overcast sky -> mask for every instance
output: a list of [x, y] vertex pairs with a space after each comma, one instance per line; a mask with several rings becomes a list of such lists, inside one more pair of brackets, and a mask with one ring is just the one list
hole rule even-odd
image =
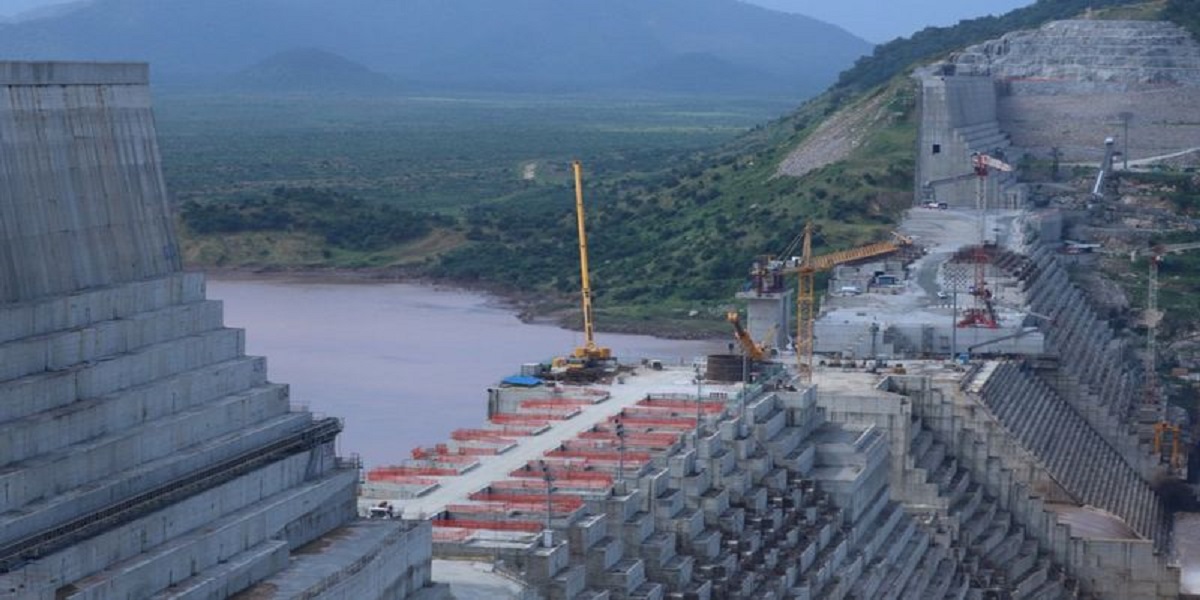
[[[953, 24], [960, 20], [991, 14], [1001, 14], [1015, 8], [1032, 4], [1032, 0], [742, 0], [770, 8], [807, 15], [839, 26], [874, 43], [883, 42], [899, 36], [906, 36], [926, 26], [933, 25], [943, 26]], [[65, 0], [0, 0], [0, 18], [12, 16], [34, 8], [63, 3]]]
[[907, 36], [927, 26], [942, 26], [951, 25], [961, 20], [993, 14], [998, 16], [1016, 8], [1034, 4], [1033, 0], [750, 0], [741, 0], [749, 3], [787, 12], [802, 14], [837, 25], [873, 43], [880, 43], [902, 36]]

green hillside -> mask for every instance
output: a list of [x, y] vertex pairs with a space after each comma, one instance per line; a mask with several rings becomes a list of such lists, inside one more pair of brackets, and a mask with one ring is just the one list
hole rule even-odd
[[[811, 219], [817, 225], [817, 252], [886, 238], [902, 212], [912, 204], [916, 126], [915, 90], [907, 75], [914, 65], [930, 62], [952, 50], [999, 36], [1013, 29], [1035, 27], [1052, 20], [1074, 17], [1086, 8], [1122, 11], [1113, 17], [1130, 18], [1128, 7], [1137, 7], [1138, 17], [1153, 17], [1167, 5], [1195, 4], [1190, 0], [1150, 3], [1045, 0], [1006, 15], [966, 21], [955, 27], [926, 29], [909, 38], [889, 42], [842, 74], [838, 84], [789, 115], [756, 128], [721, 149], [695, 155], [669, 171], [640, 180], [622, 176], [590, 177], [585, 194], [589, 208], [589, 235], [598, 307], [625, 322], [708, 319], [719, 321], [722, 306], [743, 283], [748, 266], [757, 255], [781, 253]], [[466, 215], [470, 244], [444, 256], [430, 272], [457, 281], [479, 281], [513, 291], [544, 290], [543, 299], [560, 299], [577, 288], [575, 234], [570, 189], [565, 179], [557, 192], [520, 202], [478, 207]], [[838, 135], [821, 128], [823, 123], [841, 118], [869, 127], [849, 156], [798, 177], [780, 174], [780, 165], [789, 153], [813, 136]]]
[[[589, 164], [584, 155], [589, 237], [597, 311], [606, 328], [677, 333], [724, 330], [723, 311], [756, 255], [783, 253], [810, 219], [817, 227], [817, 252], [885, 239], [903, 211], [912, 204], [917, 95], [907, 72], [955, 49], [1002, 35], [1009, 30], [1035, 27], [1052, 20], [1074, 17], [1090, 7], [1093, 18], [1155, 18], [1176, 16], [1182, 24], [1194, 20], [1196, 0], [1145, 2], [1089, 0], [1043, 0], [1003, 16], [970, 20], [949, 28], [930, 28], [884, 45], [842, 74], [837, 84], [786, 116], [758, 126], [716, 149], [678, 156], [669, 168], [630, 170], [629, 165]], [[456, 225], [441, 224], [433, 235], [447, 243], [424, 245], [438, 250], [404, 266], [411, 274], [488, 288], [524, 300], [535, 314], [573, 315], [579, 279], [573, 196], [568, 165], [572, 155], [541, 162], [538, 181], [499, 200], [463, 206]], [[840, 143], [845, 152], [794, 177], [780, 170], [798, 148], [820, 157], [826, 144]], [[359, 263], [385, 266], [395, 255], [378, 251]]]

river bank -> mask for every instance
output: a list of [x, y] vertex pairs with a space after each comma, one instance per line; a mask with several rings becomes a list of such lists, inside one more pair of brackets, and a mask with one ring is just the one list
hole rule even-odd
[[[223, 281], [267, 281], [281, 283], [335, 284], [412, 284], [447, 290], [485, 294], [497, 308], [511, 311], [522, 322], [529, 324], [550, 325], [574, 331], [582, 331], [582, 321], [578, 295], [548, 296], [543, 293], [531, 294], [503, 286], [478, 282], [465, 282], [439, 279], [418, 275], [405, 268], [352, 269], [340, 268], [315, 268], [295, 269], [204, 266], [190, 269], [205, 272], [209, 279]], [[637, 306], [607, 307], [600, 306], [595, 309], [599, 330], [608, 333], [639, 335], [678, 340], [723, 340], [729, 338], [729, 327], [724, 319], [725, 309], [721, 307], [694, 311], [666, 311]]]

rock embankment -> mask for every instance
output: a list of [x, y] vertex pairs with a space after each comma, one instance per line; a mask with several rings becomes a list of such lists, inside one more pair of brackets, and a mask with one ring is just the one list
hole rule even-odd
[[960, 75], [986, 75], [996, 79], [999, 93], [998, 118], [1019, 153], [1048, 158], [1056, 148], [1062, 161], [1100, 161], [1106, 137], [1117, 139], [1117, 148], [1133, 159], [1169, 154], [1193, 147], [1200, 134], [1200, 44], [1186, 31], [1170, 22], [1069, 20], [1052, 22], [1036, 30], [1017, 31], [966, 49], [950, 57], [953, 72]]

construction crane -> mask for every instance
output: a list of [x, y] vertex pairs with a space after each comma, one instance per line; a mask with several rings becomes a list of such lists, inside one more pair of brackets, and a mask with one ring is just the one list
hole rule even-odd
[[611, 358], [611, 349], [599, 346], [595, 343], [594, 326], [594, 319], [589, 272], [588, 255], [582, 185], [582, 163], [577, 160], [572, 163], [574, 177], [576, 210], [580, 257], [582, 310], [583, 314], [585, 342], [583, 346], [576, 348], [573, 353], [574, 357], [585, 360], [607, 360]]
[[978, 211], [978, 245], [974, 252], [975, 276], [974, 285], [971, 290], [971, 295], [975, 298], [974, 306], [965, 310], [963, 319], [959, 321], [958, 326], [963, 327], [975, 326], [991, 328], [998, 327], [996, 311], [992, 301], [992, 292], [987, 288], [986, 275], [986, 266], [988, 262], [988, 254], [986, 248], [986, 215], [987, 211], [986, 192], [986, 181], [992, 169], [1009, 173], [1013, 168], [1003, 161], [984, 153], [977, 152], [972, 154], [972, 162], [977, 183], [976, 207]]
[[[728, 322], [732, 324], [734, 328], [734, 337], [742, 347], [747, 357], [753, 361], [763, 361], [768, 355], [767, 339], [760, 343], [756, 343], [742, 325], [738, 311], [728, 311], [726, 317]], [[773, 333], [767, 337], [773, 337]]]
[[829, 270], [838, 265], [892, 253], [912, 245], [912, 239], [895, 233], [895, 240], [876, 243], [852, 249], [831, 253], [816, 257], [812, 257], [812, 225], [811, 220], [805, 227], [802, 244], [802, 254], [797, 266], [785, 270], [785, 272], [798, 274], [798, 285], [796, 319], [797, 328], [796, 349], [799, 374], [803, 381], [811, 381], [813, 361], [815, 306], [814, 290], [816, 273]]
[[590, 368], [602, 366], [612, 360], [611, 349], [600, 346], [595, 342], [594, 320], [589, 272], [587, 242], [582, 187], [582, 163], [577, 160], [572, 163], [574, 177], [576, 210], [580, 257], [581, 287], [581, 296], [584, 332], [584, 344], [574, 349], [571, 357], [562, 357], [555, 359], [553, 366], [557, 368], [573, 369]]
[[[1153, 451], [1164, 462], [1168, 464], [1172, 470], [1179, 471], [1183, 469], [1183, 449], [1182, 430], [1181, 426], [1163, 421], [1154, 424]], [[1169, 452], [1164, 444], [1164, 437], [1169, 437], [1170, 447]]]
[[[1145, 312], [1145, 319], [1147, 327], [1147, 341], [1144, 370], [1146, 379], [1143, 390], [1143, 404], [1155, 412], [1157, 421], [1154, 427], [1154, 452], [1175, 471], [1182, 469], [1182, 431], [1180, 426], [1169, 422], [1165, 403], [1158, 385], [1157, 366], [1157, 330], [1164, 313], [1159, 309], [1159, 269], [1164, 257], [1172, 253], [1179, 253], [1200, 248], [1200, 243], [1191, 243], [1155, 246], [1149, 250], [1147, 305]], [[1171, 439], [1171, 452], [1167, 454], [1162, 444], [1164, 435], [1169, 435]], [[1130, 255], [1131, 260], [1136, 260], [1139, 252], [1135, 251]]]

